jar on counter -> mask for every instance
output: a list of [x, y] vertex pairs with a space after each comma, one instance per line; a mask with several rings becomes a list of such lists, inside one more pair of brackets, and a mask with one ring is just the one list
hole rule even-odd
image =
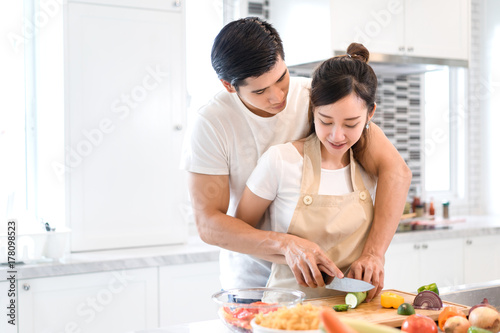
[[443, 202], [442, 207], [443, 205], [443, 217], [444, 219], [448, 219], [449, 217], [449, 202]]
[[422, 204], [418, 204], [417, 206], [416, 204], [415, 214], [416, 212], [416, 217], [422, 217], [424, 214], [424, 205]]

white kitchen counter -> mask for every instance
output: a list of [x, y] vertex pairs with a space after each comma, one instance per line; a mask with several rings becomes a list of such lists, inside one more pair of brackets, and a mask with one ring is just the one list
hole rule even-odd
[[451, 223], [447, 224], [445, 222], [434, 230], [428, 230], [401, 232], [396, 233], [392, 241], [393, 244], [400, 243], [416, 242], [445, 239], [482, 236], [500, 234], [500, 216], [457, 216], [450, 219]]
[[[218, 260], [219, 248], [206, 244], [197, 236], [191, 236], [187, 244], [153, 247], [148, 247], [101, 251], [78, 253], [72, 253], [59, 262], [45, 262], [30, 264], [20, 264], [16, 265], [18, 279], [25, 279], [108, 271], [183, 264], [205, 262]], [[450, 223], [447, 229], [426, 230], [396, 233], [391, 243], [415, 242], [441, 239], [480, 236], [485, 235], [500, 234], [500, 217], [482, 216], [467, 216], [464, 222]], [[0, 266], [0, 281], [5, 279], [8, 270], [7, 266]]]

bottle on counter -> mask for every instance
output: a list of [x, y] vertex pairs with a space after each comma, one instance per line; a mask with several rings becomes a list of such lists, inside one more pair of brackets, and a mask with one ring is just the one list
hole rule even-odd
[[447, 201], [445, 202], [443, 202], [443, 217], [444, 219], [448, 219], [449, 217], [449, 202]]
[[431, 198], [429, 205], [429, 209], [428, 211], [430, 216], [434, 216], [435, 214], [435, 209], [433, 199]]
[[416, 196], [413, 198], [412, 207], [412, 212], [415, 213], [416, 213], [417, 206], [420, 205], [421, 205], [420, 196]]

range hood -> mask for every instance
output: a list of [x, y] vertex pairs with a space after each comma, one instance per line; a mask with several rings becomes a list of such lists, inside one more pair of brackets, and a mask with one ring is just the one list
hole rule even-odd
[[[408, 56], [392, 55], [376, 53], [371, 53], [369, 63], [374, 70], [377, 76], [390, 75], [411, 75], [422, 74], [431, 71], [441, 70], [447, 67], [468, 67], [468, 62], [464, 60], [445, 59]], [[289, 66], [290, 73], [297, 76], [311, 76], [312, 72], [324, 60]], [[345, 54], [345, 51], [334, 51], [335, 56]]]

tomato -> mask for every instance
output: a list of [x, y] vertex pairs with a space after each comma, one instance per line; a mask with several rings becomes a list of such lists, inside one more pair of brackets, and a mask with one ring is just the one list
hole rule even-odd
[[466, 316], [458, 307], [452, 306], [448, 306], [443, 309], [439, 315], [438, 320], [439, 328], [444, 331], [444, 326], [446, 321], [450, 318], [454, 316], [460, 316], [466, 318]]
[[412, 333], [438, 333], [438, 328], [434, 320], [429, 317], [423, 315], [417, 314], [413, 314], [408, 317], [402, 324], [401, 331]]
[[266, 313], [277, 310], [278, 306], [274, 307], [275, 303], [254, 302], [249, 305], [264, 306], [268, 306], [270, 307], [256, 308], [246, 308], [242, 307], [240, 308], [222, 307], [221, 313], [225, 321], [231, 325], [248, 330], [251, 330], [250, 321], [259, 313]]

